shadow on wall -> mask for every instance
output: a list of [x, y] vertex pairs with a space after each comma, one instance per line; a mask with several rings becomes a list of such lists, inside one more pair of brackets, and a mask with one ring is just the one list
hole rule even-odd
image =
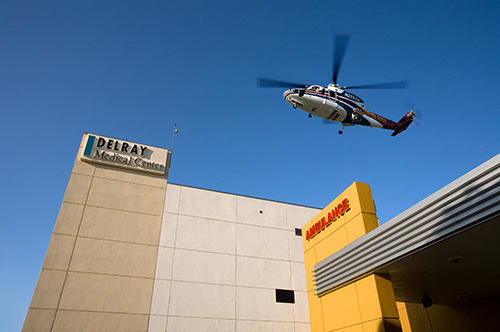
[[384, 320], [380, 322], [377, 332], [401, 332], [402, 330], [401, 325], [399, 319], [384, 319]]
[[[500, 325], [500, 316], [497, 314], [500, 313], [500, 294], [487, 298], [452, 306], [436, 305], [427, 308], [428, 314], [422, 304], [413, 304], [407, 303], [407, 310], [409, 321], [411, 328], [411, 332], [430, 332], [449, 331], [459, 332], [482, 331], [495, 331]], [[384, 330], [388, 332], [393, 330]], [[405, 330], [404, 332], [410, 332]]]

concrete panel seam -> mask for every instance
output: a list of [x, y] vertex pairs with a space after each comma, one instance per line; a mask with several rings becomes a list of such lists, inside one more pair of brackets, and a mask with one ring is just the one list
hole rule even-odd
[[72, 205], [85, 206], [85, 204], [75, 202], [67, 201], [66, 201], [63, 199], [62, 203], [70, 204]]
[[358, 290], [358, 286], [355, 282], [354, 285], [354, 286], [356, 297], [357, 307], [360, 319], [362, 323], [364, 323], [363, 320], [361, 306], [359, 294]]
[[[158, 263], [160, 247], [159, 244], [161, 240], [162, 232], [162, 225], [164, 221], [165, 216], [162, 212], [160, 226], [160, 230], [158, 235], [157, 242], [155, 242], [159, 245], [154, 245], [157, 247], [156, 254], [154, 273], [153, 275], [156, 276], [157, 271], [158, 267]], [[148, 331], [151, 321], [151, 313], [153, 309], [153, 302], [155, 286], [155, 278], [153, 278], [152, 290], [151, 293], [150, 308], [148, 318]], [[168, 186], [166, 184], [163, 197], [163, 204], [162, 211], [166, 210], [165, 209]]]
[[41, 310], [49, 311], [53, 311], [56, 309], [54, 308], [41, 308], [35, 307], [31, 307], [28, 309]]
[[244, 258], [252, 258], [266, 260], [283, 262], [287, 262], [304, 264], [304, 262], [302, 261], [293, 260], [289, 259], [282, 259], [265, 257], [236, 254], [224, 252], [209, 251], [205, 250], [187, 248], [183, 247], [176, 247], [166, 246], [160, 245], [159, 247], [178, 250], [204, 253], [221, 255], [230, 256], [236, 256]]
[[[291, 260], [291, 249], [290, 238], [291, 237], [287, 236], [287, 245], [288, 261], [287, 259], [289, 271], [289, 276], [290, 286], [293, 287], [293, 274]], [[296, 308], [295, 304], [292, 308], [292, 319], [295, 323], [296, 319]], [[288, 226], [288, 224], [287, 220], [285, 220], [287, 224]], [[286, 218], [288, 217], [286, 214]]]
[[66, 272], [69, 270], [65, 269], [61, 269], [47, 268], [43, 267], [42, 266], [41, 271], [51, 271]]
[[72, 237], [76, 238], [76, 235], [69, 234], [65, 234], [56, 232], [51, 233], [54, 235], [56, 235], [68, 237]]
[[[172, 315], [168, 315], [168, 317], [179, 318], [203, 319], [223, 320], [228, 321], [234, 321], [255, 322], [267, 322], [288, 323], [294, 323], [307, 324], [309, 323], [301, 322], [297, 322], [290, 320], [268, 320], [262, 319], [264, 320], [252, 319], [242, 319], [238, 318], [234, 319], [228, 318], [222, 318], [206, 316], [201, 317], [197, 316], [192, 316]], [[156, 316], [161, 317], [165, 317], [165, 315], [153, 315]]]
[[71, 204], [81, 206], [85, 206], [85, 204], [75, 202], [69, 201], [63, 199], [62, 202], [63, 203], [67, 204]]
[[[103, 179], [109, 181], [119, 182], [123, 183], [132, 184], [145, 187], [148, 187], [160, 189], [165, 189], [165, 186], [157, 186], [146, 184], [139, 182], [128, 181], [111, 178], [107, 177], [99, 176], [95, 176], [95, 178], [99, 179]], [[85, 174], [82, 174], [77, 173], [75, 174], [83, 175]], [[165, 182], [167, 181], [164, 178]]]
[[[175, 279], [169, 279], [155, 278], [155, 280], [159, 280], [170, 281], [178, 283], [189, 284], [205, 285], [216, 286], [223, 286], [235, 288], [248, 289], [269, 290], [273, 291], [277, 288], [273, 287], [265, 287], [240, 285], [236, 285], [219, 283], [215, 283], [199, 281], [190, 281]], [[307, 294], [307, 291], [295, 290], [293, 291], [296, 293], [300, 293]], [[151, 279], [149, 278], [142, 278], [145, 279]]]
[[[175, 214], [176, 217], [175, 221], [174, 242], [174, 247], [172, 255], [172, 260], [170, 268], [171, 272], [171, 276], [173, 276], [174, 272], [173, 267], [174, 269], [175, 256], [177, 244], [177, 235], [179, 218], [179, 214]], [[173, 282], [171, 282], [169, 286], [169, 294], [167, 306], [167, 313], [166, 326], [168, 326], [168, 322], [171, 305], [172, 299], [172, 288]], [[181, 206], [183, 188], [181, 186], [179, 189], [179, 195], [177, 210], [178, 212], [180, 209], [180, 204]], [[163, 216], [166, 214], [162, 214], [162, 225], [163, 223]], [[156, 276], [156, 272], [155, 270], [155, 274]], [[164, 207], [162, 208], [165, 208], [165, 204]]]
[[[233, 321], [237, 319], [226, 318], [210, 317], [189, 316], [175, 315], [168, 315], [168, 316], [168, 317], [181, 318], [187, 318], [202, 319], [200, 320], [207, 319], [220, 320], [229, 321]], [[167, 315], [164, 315], [151, 314], [151, 316], [162, 317], [166, 317]]]
[[[179, 315], [168, 315], [168, 317], [179, 318], [200, 319], [205, 320], [203, 319], [216, 320], [232, 321], [253, 322], [269, 322], [286, 323], [290, 323], [305, 324], [309, 325], [309, 323], [307, 322], [294, 321], [286, 320], [269, 320], [261, 319], [263, 320], [255, 319], [246, 319], [248, 318], [243, 319], [237, 318], [238, 319], [224, 318], [212, 317], [208, 316], [208, 317], [191, 316], [185, 315], [187, 316]], [[150, 316], [161, 317], [166, 317], [167, 315], [150, 314], [152, 315]]]
[[87, 207], [88, 207], [106, 210], [115, 211], [124, 212], [132, 214], [143, 215], [147, 216], [162, 217], [163, 212], [160, 214], [154, 214], [141, 212], [125, 210], [121, 209], [112, 208], [106, 207], [87, 204], [84, 205]]
[[59, 310], [55, 307], [53, 308], [46, 308], [48, 307], [43, 308], [35, 307], [30, 306], [29, 309], [32, 310], [43, 310], [52, 311], [57, 310], [55, 311]]
[[[136, 176], [142, 179], [145, 177], [148, 177], [160, 181], [165, 180], [163, 181], [167, 182], [167, 177], [163, 176], [156, 176], [149, 174], [133, 171], [122, 169], [120, 169], [120, 173], [124, 173], [129, 174], [133, 176]], [[94, 177], [98, 178], [116, 181], [135, 184], [143, 185], [153, 187], [161, 188], [165, 188], [165, 186], [160, 186], [148, 185], [141, 182], [128, 181], [117, 179], [111, 179], [107, 177], [97, 175]], [[89, 162], [82, 162], [93, 167], [95, 174], [95, 169], [104, 169], [109, 171], [116, 172], [117, 170], [116, 168], [110, 167]], [[72, 171], [72, 174], [76, 174], [80, 175], [89, 176], [88, 174], [82, 173], [78, 171]], [[80, 150], [77, 155], [79, 156], [81, 155]], [[79, 161], [79, 158], [76, 159]]]
[[134, 276], [118, 274], [101, 273], [95, 272], [82, 271], [74, 270], [67, 270], [68, 273], [74, 273], [90, 275], [95, 275], [104, 276], [117, 277], [134, 279], [153, 280], [154, 280], [154, 277], [150, 277]]
[[294, 206], [303, 208], [312, 209], [320, 211], [321, 209], [322, 208], [302, 205], [298, 204], [290, 203], [274, 200], [244, 195], [226, 192], [218, 190], [208, 189], [202, 188], [186, 185], [182, 185], [174, 183], [169, 183], [170, 185], [177, 186], [182, 188], [183, 187], [190, 189], [194, 189], [198, 190], [211, 192], [223, 194], [245, 198], [253, 199], [267, 202], [276, 203], [282, 204], [286, 206]]
[[[102, 241], [119, 243], [137, 245], [151, 247], [156, 247], [158, 246], [154, 244], [142, 243], [134, 242], [119, 240], [104, 238], [100, 238], [85, 236], [78, 236], [79, 239], [88, 239]], [[53, 233], [53, 234], [65, 236], [69, 236], [76, 237], [75, 235], [70, 235], [59, 233]]]
[[[130, 312], [125, 312], [119, 311], [121, 312], [107, 311], [97, 311], [87, 310], [67, 309], [58, 309], [58, 311], [65, 312], [72, 312], [91, 313], [111, 314], [118, 315], [126, 315], [145, 316], [149, 316], [149, 314], [136, 313]], [[55, 310], [53, 309], [48, 309], [51, 310]]]
[[[238, 245], [237, 240], [234, 241], [235, 265], [234, 284], [237, 285], [238, 283], [238, 254], [237, 256], [238, 250]], [[235, 317], [236, 318], [238, 310], [238, 303], [236, 294], [236, 290], [235, 289], [235, 294], [234, 307]], [[236, 218], [238, 219], [239, 214], [238, 207], [238, 201], [237, 199], [235, 200], [236, 206], [235, 210], [236, 212]], [[234, 231], [235, 233], [235, 239], [238, 239], [238, 227], [236, 226]], [[237, 331], [237, 321], [235, 318], [234, 324], [235, 331]]]
[[[290, 323], [301, 324], [310, 325], [310, 323], [308, 322], [296, 321], [290, 321], [268, 320], [246, 319], [232, 319], [228, 318], [206, 317], [193, 316], [171, 315], [151, 314], [150, 316], [159, 317], [168, 317], [179, 318], [200, 319], [222, 320], [227, 321], [234, 321], [239, 322], [237, 321], [250, 322], [273, 322], [286, 323]], [[134, 314], [137, 315], [144, 315], [142, 314]]]
[[177, 213], [165, 212], [172, 215], [176, 215], [184, 217], [190, 217], [207, 220], [221, 222], [247, 226], [264, 228], [269, 229], [284, 231], [295, 233], [295, 229], [284, 228], [253, 224], [236, 221], [220, 219], [208, 217], [201, 217], [197, 215], [187, 214], [181, 213]]
[[[68, 272], [70, 268], [73, 257], [75, 250], [77, 241], [75, 240], [73, 244], [73, 246], [72, 250], [68, 264], [68, 266], [61, 289], [58, 300], [55, 314], [52, 322], [50, 331], [53, 331], [55, 322], [57, 317], [57, 313], [59, 309], [63, 293], [64, 293], [64, 288], [65, 288], [68, 276]], [[87, 192], [84, 207], [79, 223], [76, 235], [76, 239], [78, 237], [81, 227], [82, 222], [85, 214], [86, 208], [93, 182], [95, 173], [95, 167], [93, 170], [93, 174], [91, 177], [90, 183]]]
[[71, 174], [75, 174], [88, 177], [93, 177], [93, 175], [86, 174], [75, 171], [72, 171]]

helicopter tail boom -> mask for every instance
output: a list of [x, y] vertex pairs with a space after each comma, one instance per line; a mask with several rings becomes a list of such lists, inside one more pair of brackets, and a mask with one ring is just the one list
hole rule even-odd
[[391, 136], [395, 136], [406, 130], [413, 121], [413, 120], [415, 117], [415, 115], [413, 111], [411, 111], [409, 112], [403, 116], [397, 124], [398, 129], [395, 130], [391, 135]]

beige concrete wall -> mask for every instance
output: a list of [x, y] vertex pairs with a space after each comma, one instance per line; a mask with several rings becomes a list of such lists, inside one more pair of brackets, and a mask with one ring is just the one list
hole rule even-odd
[[[303, 254], [301, 237], [295, 235], [295, 230], [318, 213], [317, 209], [170, 184], [165, 179], [158, 176], [84, 162], [79, 157], [87, 140], [83, 139], [74, 166], [24, 325], [23, 331], [236, 331], [284, 331], [305, 332], [310, 330]], [[295, 304], [276, 303], [275, 289], [295, 290]]]
[[148, 325], [152, 296], [167, 179], [163, 177], [83, 162], [79, 159], [87, 139], [84, 137], [75, 162], [47, 252], [22, 331], [146, 331]]
[[[219, 331], [243, 332], [250, 331], [283, 331], [306, 332], [310, 331], [303, 255], [301, 237], [295, 235], [295, 228], [299, 228], [320, 210], [300, 206], [175, 185], [168, 183], [149, 327], [148, 332]], [[294, 290], [295, 304], [276, 303], [275, 289]]]

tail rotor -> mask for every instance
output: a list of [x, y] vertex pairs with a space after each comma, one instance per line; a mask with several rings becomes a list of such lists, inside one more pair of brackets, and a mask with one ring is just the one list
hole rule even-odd
[[406, 104], [406, 108], [408, 112], [412, 115], [413, 121], [413, 123], [417, 126], [421, 126], [423, 122], [423, 114], [420, 109], [416, 109], [414, 103], [410, 103], [408, 101]]

